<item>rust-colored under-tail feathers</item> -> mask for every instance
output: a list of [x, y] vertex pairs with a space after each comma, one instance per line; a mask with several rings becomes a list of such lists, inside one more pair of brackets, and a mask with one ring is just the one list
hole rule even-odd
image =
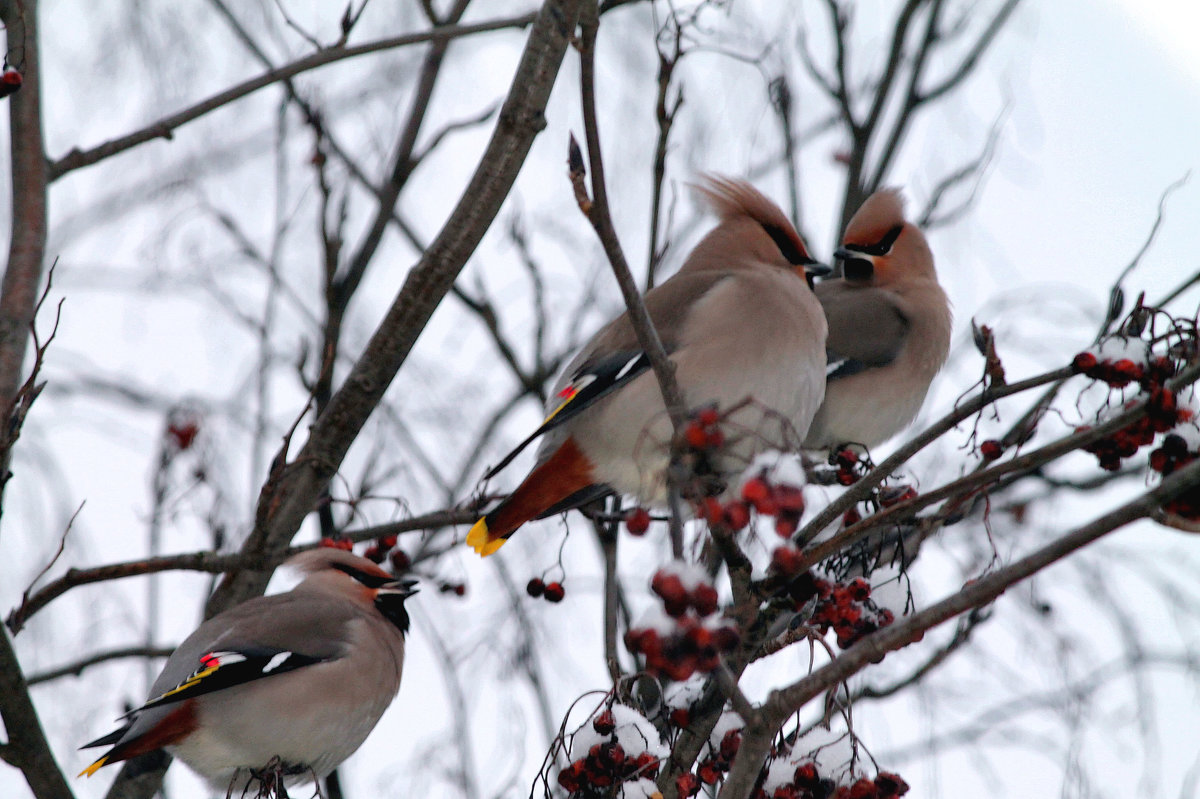
[[573, 439], [569, 437], [552, 455], [536, 467], [514, 492], [499, 505], [479, 520], [468, 533], [467, 544], [482, 556], [490, 555], [500, 548], [512, 532], [576, 492], [594, 483], [592, 465]]

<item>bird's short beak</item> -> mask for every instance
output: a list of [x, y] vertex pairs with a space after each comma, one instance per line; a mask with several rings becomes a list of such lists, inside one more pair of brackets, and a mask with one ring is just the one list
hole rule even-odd
[[378, 595], [396, 595], [406, 599], [418, 592], [416, 580], [408, 579], [389, 582], [381, 586], [378, 590]]
[[831, 266], [824, 263], [815, 262], [804, 265], [804, 270], [807, 275], [813, 277], [825, 277], [832, 273], [833, 269]]
[[876, 263], [875, 256], [839, 247], [834, 253], [834, 259], [838, 266], [840, 275], [846, 280], [852, 283], [863, 283], [870, 282], [875, 274]]

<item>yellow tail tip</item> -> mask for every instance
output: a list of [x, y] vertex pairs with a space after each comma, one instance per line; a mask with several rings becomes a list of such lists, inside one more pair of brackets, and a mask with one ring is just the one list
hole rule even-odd
[[502, 537], [493, 539], [489, 538], [486, 518], [481, 518], [472, 527], [468, 533], [466, 540], [467, 545], [483, 557], [493, 554], [505, 543], [506, 539]]
[[108, 759], [107, 755], [98, 759], [78, 774], [76, 778], [84, 776], [90, 777], [98, 770], [102, 767], [107, 764]]

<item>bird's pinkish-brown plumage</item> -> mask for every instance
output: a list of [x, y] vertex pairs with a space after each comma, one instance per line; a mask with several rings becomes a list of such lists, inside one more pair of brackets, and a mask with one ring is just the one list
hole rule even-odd
[[824, 401], [809, 430], [805, 447], [819, 448], [851, 443], [874, 446], [893, 436], [910, 423], [919, 411], [931, 382], [948, 357], [952, 321], [949, 301], [938, 281], [933, 256], [923, 232], [905, 220], [903, 199], [896, 189], [883, 189], [872, 194], [849, 222], [839, 254], [847, 275], [818, 283], [816, 290], [829, 326], [828, 344], [830, 367]]
[[[749, 400], [728, 422], [748, 433], [726, 452], [725, 465], [732, 469], [760, 450], [802, 440], [824, 390], [825, 321], [807, 280], [806, 269], [815, 265], [794, 227], [776, 205], [746, 182], [713, 176], [696, 188], [718, 216], [718, 224], [696, 245], [676, 274], [644, 296], [646, 308], [676, 369], [676, 378], [690, 408], [714, 403], [723, 410]], [[466, 540], [480, 554], [490, 554], [518, 527], [560, 503], [529, 502], [532, 496], [562, 495], [562, 490], [546, 491], [541, 484], [549, 480], [564, 482], [556, 470], [543, 469], [568, 445], [579, 452], [577, 475], [588, 474], [593, 482], [653, 505], [663, 502], [671, 427], [654, 373], [644, 368], [555, 427], [549, 425], [566, 404], [559, 395], [571, 391], [577, 377], [614, 359], [619, 364], [641, 351], [629, 314], [623, 314], [601, 329], [569, 364], [555, 385], [536, 467], [512, 495], [473, 526]]]

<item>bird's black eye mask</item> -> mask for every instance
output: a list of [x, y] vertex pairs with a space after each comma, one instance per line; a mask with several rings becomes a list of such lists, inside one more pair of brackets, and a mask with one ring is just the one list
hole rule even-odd
[[845, 249], [864, 254], [875, 256], [883, 256], [888, 254], [894, 245], [903, 230], [903, 223], [889, 230], [879, 241], [874, 244], [868, 245], [846, 245]]
[[764, 229], [779, 249], [781, 253], [788, 262], [796, 266], [807, 266], [817, 264], [817, 261], [809, 256], [800, 249], [792, 238], [779, 225], [763, 224]]
[[341, 564], [332, 564], [332, 567], [348, 575], [368, 588], [377, 589], [384, 585], [395, 581], [394, 577], [385, 575], [381, 576], [365, 572], [352, 566]]
[[850, 244], [838, 249], [835, 255], [842, 263], [842, 273], [845, 279], [850, 281], [863, 282], [872, 280], [874, 276], [874, 264], [870, 258], [855, 257], [859, 255], [866, 255], [876, 257], [888, 255], [903, 230], [903, 223], [892, 228], [876, 243], [869, 245]]

